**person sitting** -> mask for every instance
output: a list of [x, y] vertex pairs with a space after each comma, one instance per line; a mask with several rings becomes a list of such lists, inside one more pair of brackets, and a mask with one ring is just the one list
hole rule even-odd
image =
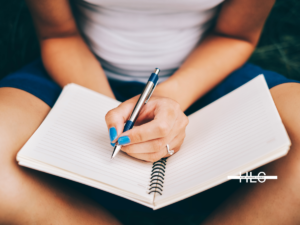
[[[153, 69], [158, 66], [161, 70], [160, 81], [153, 95], [153, 99], [157, 101], [156, 109], [166, 112], [155, 119], [162, 122], [143, 130], [139, 129], [127, 139], [127, 144], [122, 150], [135, 158], [147, 161], [155, 161], [168, 156], [166, 152], [166, 143], [177, 152], [183, 142], [188, 121], [186, 116], [243, 84], [260, 74], [264, 74], [274, 101], [292, 142], [292, 146], [288, 155], [264, 166], [263, 171], [279, 176], [278, 180], [244, 186], [235, 192], [210, 215], [206, 218], [205, 224], [300, 224], [300, 184], [299, 179], [300, 161], [300, 85], [298, 81], [292, 80], [274, 72], [264, 70], [247, 62], [258, 42], [265, 22], [276, 0], [172, 0], [159, 1], [155, 0], [78, 0], [74, 2], [78, 11], [77, 24], [69, 0], [27, 0], [35, 26], [41, 49], [41, 60], [37, 60], [14, 73], [10, 74], [0, 81], [0, 181], [0, 224], [119, 224], [120, 222], [99, 203], [87, 197], [86, 193], [78, 191], [55, 177], [18, 166], [16, 160], [16, 154], [45, 118], [65, 85], [75, 83], [110, 97], [124, 102], [119, 107], [109, 112], [106, 118], [108, 128], [113, 130], [110, 141], [114, 141], [121, 131], [118, 119], [125, 113], [123, 109], [130, 108]], [[149, 110], [149, 118], [153, 118], [152, 111]]]

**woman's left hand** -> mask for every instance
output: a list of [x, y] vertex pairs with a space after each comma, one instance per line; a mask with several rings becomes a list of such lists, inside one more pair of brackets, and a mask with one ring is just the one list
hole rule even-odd
[[122, 146], [121, 150], [125, 152], [129, 155], [136, 158], [147, 161], [154, 162], [162, 158], [170, 156], [167, 151], [166, 145], [169, 144], [170, 150], [177, 152], [182, 144], [185, 137], [185, 130], [188, 123], [188, 118], [182, 111], [178, 103], [171, 99], [162, 97], [152, 96], [150, 101], [144, 105], [133, 128], [123, 133], [124, 124], [130, 116], [137, 101], [139, 96], [136, 96], [122, 103], [116, 108], [109, 111], [105, 117], [112, 143], [118, 141]]

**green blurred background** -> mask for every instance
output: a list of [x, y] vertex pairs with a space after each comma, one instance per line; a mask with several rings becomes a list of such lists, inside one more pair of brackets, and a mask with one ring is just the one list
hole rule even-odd
[[[271, 13], [265, 26], [261, 39], [257, 48], [251, 57], [249, 61], [266, 69], [272, 70], [294, 79], [300, 80], [300, 0], [277, 0], [276, 4]], [[23, 0], [8, 0], [10, 1], [0, 0], [0, 79], [11, 72], [16, 70], [25, 65], [39, 56], [39, 47], [30, 15], [25, 3]], [[186, 225], [198, 224], [203, 219], [199, 213], [184, 214], [186, 215], [170, 213], [163, 210], [159, 210], [154, 213], [138, 213], [123, 210], [114, 212], [121, 220], [127, 224], [139, 224], [143, 225], [162, 224], [188, 224]]]

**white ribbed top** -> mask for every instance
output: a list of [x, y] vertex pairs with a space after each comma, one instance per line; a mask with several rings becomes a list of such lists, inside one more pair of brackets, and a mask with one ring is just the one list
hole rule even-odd
[[181, 64], [202, 38], [203, 34], [207, 29], [217, 10], [217, 6], [223, 2], [223, 0], [80, 0], [78, 3], [81, 13], [80, 22], [80, 27], [93, 51], [98, 57], [109, 79], [126, 80], [132, 80], [145, 82], [156, 67], [161, 68], [160, 77], [160, 81], [162, 81], [172, 74]]

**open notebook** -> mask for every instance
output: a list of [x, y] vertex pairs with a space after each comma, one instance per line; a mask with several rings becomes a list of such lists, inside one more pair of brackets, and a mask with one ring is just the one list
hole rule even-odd
[[152, 164], [134, 159], [124, 153], [120, 153], [114, 160], [110, 160], [113, 148], [110, 144], [108, 132], [104, 117], [109, 110], [117, 106], [120, 102], [80, 86], [73, 84], [67, 85], [63, 90], [55, 105], [41, 125], [18, 153], [17, 158], [20, 165], [82, 183], [118, 195], [154, 209], [160, 208], [196, 194], [226, 181], [228, 175], [237, 175], [251, 170], [285, 155], [289, 151], [290, 141], [275, 106], [264, 78], [261, 74], [256, 78], [211, 104], [189, 116], [189, 124], [186, 130], [186, 137], [180, 151], [171, 157]]

